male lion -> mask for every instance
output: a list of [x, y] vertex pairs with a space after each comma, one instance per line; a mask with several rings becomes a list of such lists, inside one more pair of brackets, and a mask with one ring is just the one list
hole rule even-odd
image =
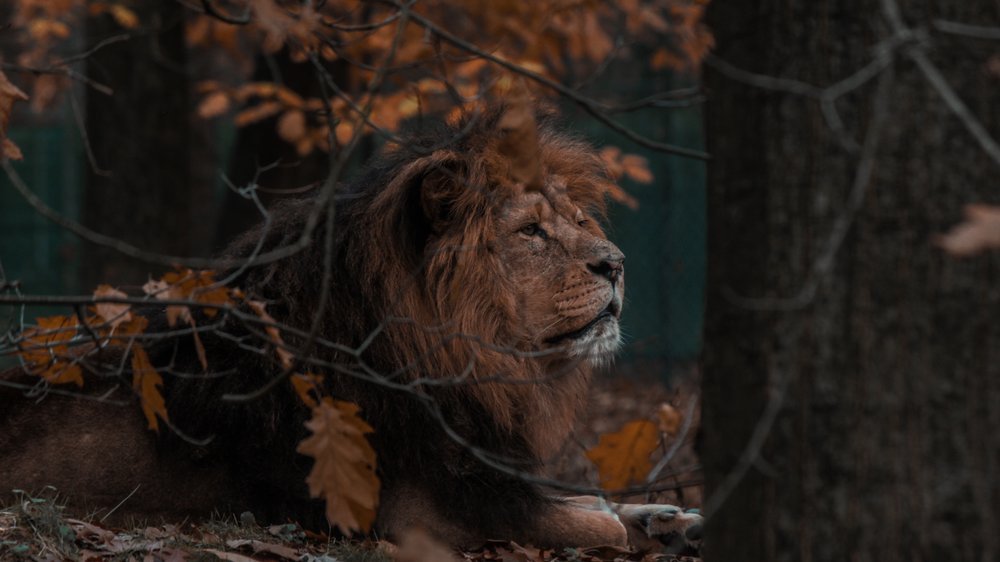
[[[701, 517], [666, 505], [608, 505], [593, 498], [555, 498], [530, 478], [566, 438], [584, 401], [593, 365], [608, 361], [619, 345], [625, 257], [599, 228], [609, 179], [599, 158], [583, 142], [555, 133], [547, 122], [516, 139], [503, 125], [504, 112], [494, 111], [461, 125], [425, 135], [386, 155], [338, 196], [333, 218], [321, 211], [312, 244], [290, 258], [241, 270], [235, 283], [251, 298], [266, 302], [269, 315], [287, 325], [283, 339], [309, 357], [311, 370], [324, 373], [329, 395], [359, 404], [361, 415], [376, 429], [369, 439], [377, 452], [382, 491], [375, 526], [380, 536], [391, 538], [416, 525], [456, 548], [495, 538], [552, 547], [595, 545], [682, 546], [699, 538]], [[284, 373], [260, 332], [229, 317], [214, 331], [201, 334], [210, 369], [203, 369], [190, 336], [170, 338], [149, 350], [154, 364], [163, 374], [171, 429], [158, 436], [146, 430], [136, 408], [117, 409], [96, 401], [52, 395], [37, 403], [5, 388], [0, 416], [0, 491], [56, 486], [78, 508], [117, 508], [113, 516], [180, 517], [251, 511], [262, 521], [294, 519], [308, 526], [323, 526], [323, 504], [309, 498], [304, 482], [311, 461], [294, 450], [305, 434], [306, 411], [288, 384], [273, 384]], [[226, 254], [241, 259], [297, 241], [316, 204], [304, 198], [272, 209], [269, 226], [243, 235]], [[104, 398], [132, 398], [127, 375], [87, 385]], [[162, 310], [150, 315], [151, 322], [166, 330]]]

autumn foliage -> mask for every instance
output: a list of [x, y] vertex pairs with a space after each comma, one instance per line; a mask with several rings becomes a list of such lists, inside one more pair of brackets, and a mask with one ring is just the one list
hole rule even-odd
[[[714, 41], [700, 20], [708, 0], [632, 0], [617, 2], [542, 0], [379, 2], [336, 0], [315, 3], [280, 0], [209, 0], [193, 2], [184, 22], [186, 39], [191, 50], [226, 54], [242, 78], [225, 81], [206, 76], [195, 85], [196, 113], [202, 119], [230, 119], [238, 127], [273, 121], [274, 133], [303, 157], [317, 151], [340, 154], [365, 135], [375, 134], [390, 144], [397, 142], [396, 132], [406, 121], [432, 115], [454, 123], [495, 99], [519, 100], [501, 125], [528, 139], [532, 99], [552, 99], [573, 90], [563, 84], [589, 79], [605, 65], [640, 50], [648, 54], [651, 69], [694, 73]], [[103, 284], [92, 293], [92, 304], [62, 315], [37, 318], [17, 338], [17, 356], [26, 371], [53, 386], [86, 388], [90, 370], [110, 357], [130, 366], [130, 386], [151, 430], [161, 433], [172, 421], [163, 396], [164, 377], [151, 362], [148, 348], [152, 340], [146, 310], [162, 304], [170, 334], [191, 341], [203, 370], [210, 364], [202, 337], [223, 314], [238, 313], [258, 326], [271, 354], [304, 407], [312, 410], [308, 437], [297, 449], [316, 460], [307, 481], [311, 495], [325, 499], [330, 523], [347, 533], [371, 528], [379, 491], [375, 455], [366, 436], [372, 431], [355, 405], [324, 394], [323, 376], [303, 367], [264, 301], [247, 298], [239, 288], [227, 286], [213, 271], [175, 268], [130, 293]], [[135, 3], [124, 0], [14, 0], [11, 31], [20, 49], [0, 73], [0, 159], [20, 159], [23, 153], [7, 136], [12, 110], [19, 101], [40, 112], [52, 106], [77, 80], [103, 94], [101, 84], [81, 77], [74, 67], [87, 53], [69, 54], [70, 39], [86, 18], [110, 18], [126, 38], [152, 29]], [[604, 438], [587, 454], [600, 470], [602, 486], [612, 491], [642, 481], [665, 434], [654, 422], [639, 420]], [[250, 80], [255, 56], [281, 53], [316, 70], [324, 95], [308, 95], [275, 81]], [[599, 153], [611, 175], [650, 184], [653, 178], [643, 157], [607, 146]], [[513, 159], [517, 179], [530, 186], [537, 180], [537, 155], [520, 143]], [[609, 196], [633, 207], [636, 201], [616, 185], [606, 184]], [[582, 96], [577, 101], [594, 111], [601, 108]], [[113, 37], [89, 49], [98, 50], [119, 39]]]

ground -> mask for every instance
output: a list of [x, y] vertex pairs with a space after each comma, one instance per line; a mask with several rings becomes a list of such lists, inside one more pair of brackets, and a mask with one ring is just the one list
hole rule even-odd
[[[394, 546], [384, 542], [336, 542], [326, 536], [305, 531], [293, 523], [265, 526], [247, 515], [238, 520], [216, 520], [202, 523], [180, 522], [152, 525], [138, 523], [129, 529], [109, 528], [83, 514], [68, 513], [60, 506], [60, 491], [44, 490], [31, 494], [21, 493], [15, 503], [0, 508], [0, 560], [190, 562], [224, 560], [236, 562], [271, 561], [326, 562], [438, 562], [450, 559], [471, 562], [500, 560], [506, 562], [568, 561], [693, 561], [698, 559], [658, 555], [645, 555], [614, 547], [541, 551], [527, 546], [498, 542], [486, 545], [482, 550], [457, 554], [448, 552], [425, 537], [414, 535]], [[647, 367], [641, 375], [597, 379], [588, 408], [573, 436], [553, 462], [550, 475], [577, 486], [592, 487], [598, 482], [596, 470], [582, 453], [602, 434], [615, 431], [634, 419], [654, 419], [662, 404], [669, 404], [679, 412], [692, 418], [680, 446], [653, 486], [654, 492], [615, 500], [634, 502], [674, 503], [688, 508], [701, 506], [700, 468], [692, 446], [697, 427], [696, 376], [693, 370], [685, 371], [670, 387], [656, 381]], [[654, 463], [671, 444], [666, 441], [662, 450], [654, 455]]]

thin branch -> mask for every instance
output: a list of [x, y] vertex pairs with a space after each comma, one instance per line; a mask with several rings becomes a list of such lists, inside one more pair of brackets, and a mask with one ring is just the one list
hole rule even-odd
[[[480, 57], [506, 69], [552, 89], [573, 101], [609, 128], [621, 134], [640, 146], [662, 152], [704, 160], [710, 159], [709, 155], [703, 151], [678, 146], [653, 140], [638, 133], [612, 119], [603, 109], [601, 103], [563, 84], [492, 54], [442, 28], [418, 13], [413, 12], [410, 17], [417, 24], [457, 47]], [[399, 6], [398, 1], [391, 1], [394, 5]]]
[[990, 40], [1000, 40], [1000, 27], [982, 26], [950, 21], [935, 18], [932, 22], [933, 29], [946, 33], [974, 38]]

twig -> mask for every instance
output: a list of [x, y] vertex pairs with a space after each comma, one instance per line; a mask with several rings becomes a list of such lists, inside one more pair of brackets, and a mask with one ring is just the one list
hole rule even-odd
[[[461, 49], [474, 54], [497, 65], [556, 91], [577, 104], [608, 127], [641, 146], [654, 150], [704, 160], [711, 159], [705, 151], [686, 148], [650, 139], [615, 121], [603, 111], [600, 103], [563, 84], [492, 54], [440, 27], [420, 14], [413, 11], [410, 17], [414, 22], [448, 42]], [[392, 4], [399, 6], [398, 1], [392, 0]]]
[[1000, 27], [982, 26], [950, 21], [939, 19], [932, 20], [932, 26], [939, 31], [946, 33], [981, 39], [992, 40], [1000, 40]]

